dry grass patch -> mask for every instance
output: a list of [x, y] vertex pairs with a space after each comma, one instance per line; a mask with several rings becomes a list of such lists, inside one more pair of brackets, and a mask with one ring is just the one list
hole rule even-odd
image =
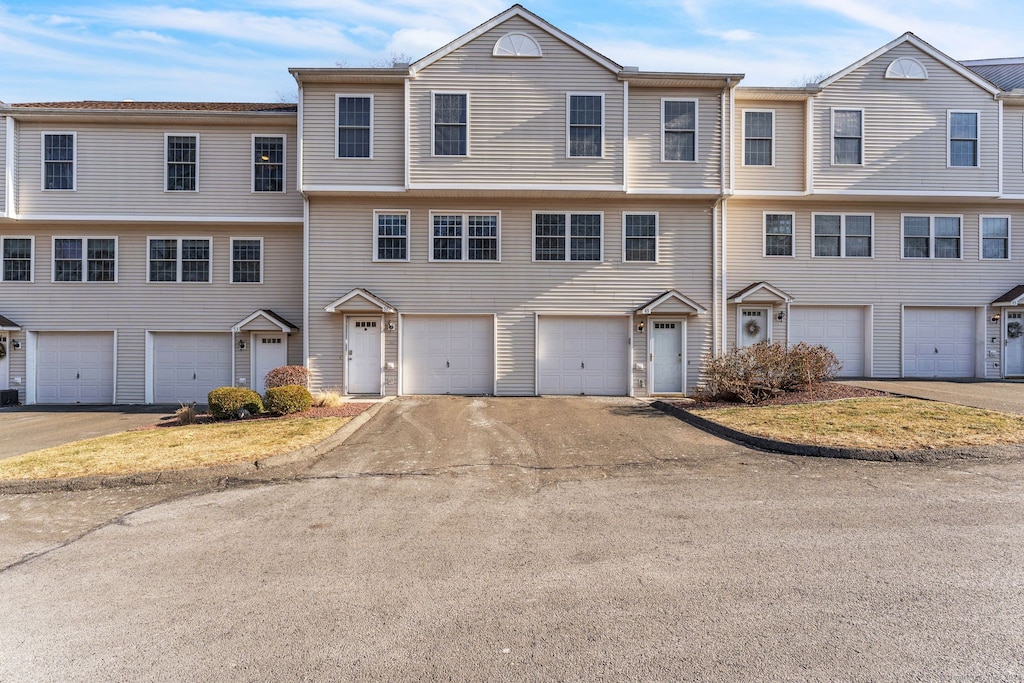
[[254, 420], [206, 424], [128, 432], [76, 442], [0, 460], [0, 480], [78, 477], [98, 475], [111, 475], [181, 469], [249, 461], [293, 450], [324, 440], [352, 418], [296, 418], [298, 419]]
[[758, 436], [782, 441], [823, 446], [895, 450], [931, 449], [987, 445], [1024, 443], [1024, 417], [943, 403], [903, 398], [862, 398], [820, 403], [756, 407], [723, 408], [691, 411], [701, 417], [734, 429]]

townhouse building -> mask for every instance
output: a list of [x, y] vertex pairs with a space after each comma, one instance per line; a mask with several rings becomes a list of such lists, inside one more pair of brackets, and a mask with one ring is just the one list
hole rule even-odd
[[287, 363], [308, 365], [315, 387], [355, 394], [692, 394], [704, 355], [766, 340], [824, 343], [837, 352], [847, 377], [1024, 377], [1024, 251], [1012, 249], [1011, 230], [1024, 208], [1024, 63], [1020, 59], [959, 63], [909, 33], [818, 84], [800, 88], [746, 88], [740, 74], [648, 72], [618, 64], [517, 5], [417, 62], [387, 68], [296, 68], [297, 105], [99, 102], [4, 105], [0, 299], [0, 388], [17, 388], [22, 402], [202, 402], [209, 389], [231, 384], [261, 389], [266, 370]]

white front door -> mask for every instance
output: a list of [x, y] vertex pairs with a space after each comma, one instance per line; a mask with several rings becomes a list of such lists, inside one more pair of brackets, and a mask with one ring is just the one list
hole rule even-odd
[[[1004, 371], [1004, 376], [1015, 377], [1024, 376], [1024, 311], [1008, 311], [1005, 315], [1005, 325], [1004, 336], [1005, 340]], [[0, 377], [0, 383], [4, 379]]]
[[379, 318], [349, 318], [347, 336], [347, 392], [353, 394], [381, 394], [382, 357], [381, 348], [381, 322]]
[[769, 340], [769, 327], [771, 323], [770, 308], [741, 308], [739, 314], [738, 347], [745, 347]]
[[2, 345], [4, 353], [4, 357], [0, 359], [0, 390], [7, 390], [9, 387], [9, 360], [8, 356], [11, 350], [10, 345], [10, 340], [6, 332], [0, 332], [0, 345]]
[[273, 369], [287, 365], [287, 346], [284, 334], [253, 334], [252, 339], [254, 360], [253, 364], [251, 388], [260, 393], [264, 392], [266, 388], [265, 383], [267, 374]]
[[652, 380], [652, 392], [657, 393], [681, 393], [683, 389], [683, 321], [652, 321], [650, 361]]

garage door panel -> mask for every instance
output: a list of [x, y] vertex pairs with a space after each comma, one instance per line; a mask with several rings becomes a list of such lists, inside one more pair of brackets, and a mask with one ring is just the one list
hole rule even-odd
[[114, 334], [109, 332], [39, 332], [36, 344], [37, 361], [36, 374], [36, 401], [40, 403], [94, 403], [105, 404], [114, 403]]
[[402, 324], [403, 344], [403, 394], [488, 394], [493, 392], [494, 381], [493, 360], [493, 316], [404, 316]]
[[790, 309], [789, 334], [791, 343], [805, 342], [809, 344], [824, 345], [835, 353], [842, 366], [838, 376], [859, 377], [868, 374], [865, 370], [865, 321], [866, 311], [864, 307], [837, 306], [795, 306]]
[[909, 307], [904, 310], [904, 377], [973, 377], [975, 373], [975, 311], [971, 308], [947, 308]]
[[153, 333], [153, 400], [158, 403], [207, 403], [208, 393], [214, 389], [232, 384], [231, 369], [231, 335], [224, 333]]
[[628, 319], [621, 317], [573, 317], [541, 316], [538, 320], [538, 389], [541, 394], [568, 395], [624, 395], [628, 393]]

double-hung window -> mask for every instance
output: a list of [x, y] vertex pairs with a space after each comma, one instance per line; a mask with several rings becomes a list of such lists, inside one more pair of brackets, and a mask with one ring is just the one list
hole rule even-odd
[[372, 158], [373, 152], [372, 128], [373, 112], [373, 95], [352, 95], [345, 94], [337, 96], [337, 158]]
[[937, 216], [903, 215], [902, 222], [903, 257], [907, 259], [929, 258], [942, 259], [959, 259], [962, 255], [962, 239], [961, 232], [962, 218], [958, 216]]
[[211, 240], [207, 238], [148, 238], [148, 282], [211, 282]]
[[567, 97], [567, 157], [599, 157], [603, 156], [604, 94], [575, 94], [569, 93]]
[[258, 284], [263, 282], [263, 238], [231, 238], [231, 283], [247, 283]]
[[744, 147], [743, 166], [774, 166], [774, 110], [743, 110], [743, 129]]
[[409, 211], [374, 211], [374, 244], [373, 261], [409, 261]]
[[440, 93], [434, 92], [433, 97], [433, 156], [468, 156], [468, 93]]
[[33, 265], [34, 237], [3, 237], [0, 241], [2, 245], [2, 272], [0, 276], [4, 282], [33, 282]]
[[452, 213], [431, 213], [431, 242], [430, 261], [499, 261], [499, 215], [494, 213], [464, 214]]
[[285, 138], [281, 136], [253, 136], [253, 192], [281, 192], [285, 191], [284, 176], [285, 154]]
[[534, 213], [534, 261], [603, 261], [602, 238], [603, 214], [597, 213]]
[[871, 257], [873, 253], [873, 215], [815, 214], [813, 218], [813, 256], [818, 257]]
[[662, 99], [663, 133], [663, 161], [697, 161], [697, 100]]
[[199, 139], [198, 135], [187, 135], [167, 134], [165, 144], [166, 190], [170, 192], [193, 192], [198, 190], [198, 169]]
[[76, 189], [76, 174], [75, 169], [76, 147], [76, 133], [42, 133], [43, 159], [43, 190], [63, 190], [72, 191]]
[[948, 116], [948, 166], [953, 167], [979, 167], [979, 125], [977, 112], [963, 112], [949, 111]]
[[625, 213], [623, 217], [624, 242], [623, 261], [628, 262], [657, 262], [658, 213]]
[[1010, 258], [1010, 216], [986, 216], [982, 215], [980, 219], [981, 243], [981, 259], [998, 259], [1005, 260]]
[[54, 282], [116, 282], [117, 250], [117, 239], [113, 237], [92, 238], [72, 237], [53, 237], [53, 263], [52, 278]]
[[795, 213], [764, 213], [764, 256], [794, 256], [794, 231]]
[[855, 109], [832, 109], [832, 131], [833, 165], [863, 165], [863, 110]]

